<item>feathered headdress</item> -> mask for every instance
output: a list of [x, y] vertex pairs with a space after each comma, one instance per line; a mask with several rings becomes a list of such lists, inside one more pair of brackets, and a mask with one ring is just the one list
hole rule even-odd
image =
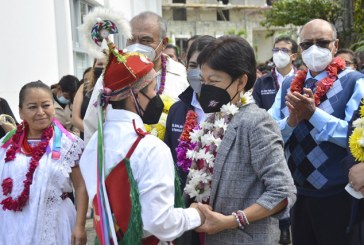
[[93, 11], [88, 14], [84, 17], [84, 22], [79, 28], [82, 33], [83, 41], [85, 45], [88, 52], [93, 56], [97, 58], [104, 57], [103, 51], [101, 46], [104, 39], [108, 42], [111, 42], [110, 38], [110, 34], [117, 34], [126, 38], [131, 38], [131, 28], [129, 22], [124, 18], [122, 13], [118, 13], [111, 10], [99, 7], [95, 7]]

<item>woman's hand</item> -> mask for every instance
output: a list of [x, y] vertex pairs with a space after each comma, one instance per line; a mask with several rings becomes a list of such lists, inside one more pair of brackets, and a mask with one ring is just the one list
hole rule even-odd
[[223, 231], [223, 230], [237, 228], [238, 224], [236, 220], [232, 215], [228, 216], [212, 211], [210, 206], [199, 203], [198, 206], [199, 209], [203, 214], [206, 218], [204, 224], [196, 229], [194, 229], [198, 232], [205, 232], [209, 234], [214, 234]]
[[87, 242], [87, 236], [86, 231], [84, 226], [75, 226], [75, 227], [72, 233], [71, 242], [72, 245], [85, 245]]

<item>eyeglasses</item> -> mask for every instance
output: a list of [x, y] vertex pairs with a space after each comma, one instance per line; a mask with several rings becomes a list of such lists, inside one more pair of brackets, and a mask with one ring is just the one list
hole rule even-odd
[[274, 53], [281, 51], [285, 53], [287, 53], [291, 52], [291, 50], [286, 48], [273, 48], [272, 51]]
[[305, 50], [309, 48], [314, 44], [319, 47], [324, 48], [328, 48], [331, 42], [333, 42], [336, 40], [319, 40], [314, 42], [312, 41], [302, 42], [299, 44], [302, 50]]
[[346, 66], [349, 66], [354, 64], [354, 63], [346, 60], [345, 63]]

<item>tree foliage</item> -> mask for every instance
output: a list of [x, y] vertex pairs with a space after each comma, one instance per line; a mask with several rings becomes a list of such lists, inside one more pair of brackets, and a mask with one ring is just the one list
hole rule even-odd
[[355, 1], [354, 10], [354, 31], [363, 38], [364, 38], [364, 0], [357, 0]]
[[343, 12], [343, 8], [340, 1], [334, 0], [279, 0], [281, 1], [276, 1], [272, 4], [272, 8], [265, 12], [266, 20], [261, 23], [263, 26], [269, 28], [273, 26], [285, 26], [291, 24], [296, 26], [300, 26], [304, 24], [310, 20], [318, 18], [326, 20], [334, 24], [338, 21], [341, 16]]

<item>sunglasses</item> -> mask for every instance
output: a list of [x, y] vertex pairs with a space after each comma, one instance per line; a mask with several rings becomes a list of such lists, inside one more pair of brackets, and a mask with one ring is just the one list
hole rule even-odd
[[285, 53], [287, 53], [291, 52], [291, 50], [286, 48], [273, 48], [272, 51], [274, 53], [281, 51]]
[[309, 48], [314, 44], [319, 47], [324, 48], [328, 48], [331, 42], [333, 42], [336, 40], [317, 40], [319, 41], [311, 42], [313, 41], [302, 42], [299, 44], [302, 50], [305, 50]]

